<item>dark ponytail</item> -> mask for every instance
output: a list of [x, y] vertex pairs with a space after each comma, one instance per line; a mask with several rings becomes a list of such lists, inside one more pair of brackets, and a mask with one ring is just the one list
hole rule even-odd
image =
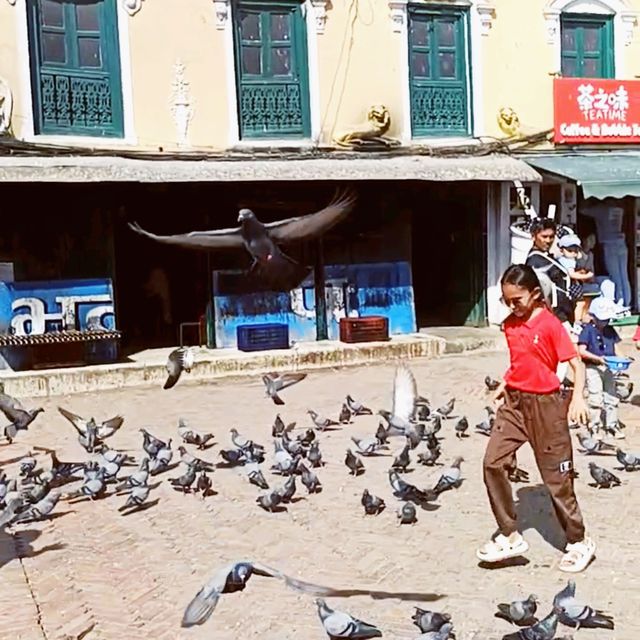
[[502, 285], [508, 284], [524, 288], [525, 289], [530, 292], [534, 291], [536, 288], [542, 290], [540, 282], [534, 269], [528, 265], [522, 264], [513, 264], [507, 268], [502, 277], [500, 283]]

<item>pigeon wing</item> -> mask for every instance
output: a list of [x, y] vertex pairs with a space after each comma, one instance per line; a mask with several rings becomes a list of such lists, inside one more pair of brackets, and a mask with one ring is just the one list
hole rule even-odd
[[25, 411], [25, 409], [21, 402], [17, 399], [9, 395], [4, 393], [0, 393], [0, 408], [4, 413], [8, 409], [18, 410]]
[[97, 434], [99, 438], [103, 438], [111, 435], [121, 427], [124, 421], [124, 417], [118, 415], [102, 423], [98, 428]]
[[282, 375], [280, 379], [279, 390], [282, 390], [304, 380], [308, 375], [305, 373], [299, 373], [295, 374], [291, 373]]
[[206, 231], [196, 231], [182, 234], [163, 236], [153, 234], [141, 228], [138, 223], [129, 223], [129, 227], [138, 234], [159, 242], [166, 244], [172, 244], [189, 248], [202, 249], [231, 249], [242, 248], [244, 245], [240, 232], [240, 227]]
[[86, 421], [81, 417], [61, 407], [58, 407], [58, 411], [71, 423], [79, 434], [86, 436], [87, 432], [86, 427]]
[[284, 244], [318, 236], [325, 232], [342, 220], [352, 209], [356, 199], [355, 194], [348, 190], [337, 194], [328, 206], [317, 212], [266, 224], [266, 228], [273, 241]]
[[417, 391], [417, 387], [415, 379], [411, 371], [405, 366], [401, 366], [396, 369], [393, 391], [393, 402], [392, 411], [393, 415], [408, 421], [413, 413]]

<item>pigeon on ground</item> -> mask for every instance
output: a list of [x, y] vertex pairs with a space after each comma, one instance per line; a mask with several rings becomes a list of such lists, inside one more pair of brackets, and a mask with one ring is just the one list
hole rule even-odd
[[561, 623], [567, 626], [574, 627], [578, 630], [581, 628], [599, 628], [603, 629], [614, 630], [614, 621], [612, 617], [587, 605], [585, 605], [576, 600], [575, 596], [576, 584], [574, 580], [569, 580], [567, 586], [555, 596], [553, 602], [554, 606], [560, 609], [559, 618]]
[[182, 440], [186, 444], [193, 445], [202, 450], [206, 448], [207, 444], [214, 438], [214, 435], [210, 433], [203, 434], [188, 426], [184, 419], [180, 418], [178, 426], [178, 432]]
[[391, 468], [395, 470], [399, 470], [405, 472], [410, 465], [411, 461], [409, 453], [410, 449], [410, 444], [406, 444], [402, 450], [395, 458], [392, 464]]
[[446, 623], [441, 626], [439, 630], [426, 632], [417, 637], [416, 640], [447, 640], [455, 638], [453, 631], [453, 625], [450, 623]]
[[196, 479], [196, 470], [195, 465], [186, 464], [186, 468], [185, 473], [178, 477], [169, 479], [170, 484], [176, 489], [182, 489], [183, 493], [191, 492], [191, 487]]
[[409, 445], [411, 449], [415, 449], [422, 441], [425, 435], [426, 429], [426, 425], [422, 423], [418, 423], [416, 424], [412, 424], [406, 428], [404, 434], [407, 439]]
[[598, 489], [603, 488], [610, 488], [613, 486], [618, 486], [622, 483], [619, 478], [609, 471], [591, 462], [589, 465], [589, 471]]
[[60, 493], [55, 491], [50, 491], [47, 495], [21, 513], [14, 519], [14, 523], [29, 521], [29, 522], [44, 519], [52, 512], [60, 497]]
[[441, 454], [441, 448], [438, 444], [436, 447], [432, 448], [427, 447], [425, 451], [418, 454], [417, 458], [419, 463], [428, 466], [434, 466]]
[[168, 468], [173, 456], [173, 452], [171, 448], [171, 439], [169, 439], [165, 446], [158, 450], [155, 456], [150, 459], [149, 470], [152, 475], [155, 475], [164, 471]]
[[296, 492], [297, 488], [295, 480], [295, 474], [292, 473], [282, 487], [279, 487], [277, 490], [281, 497], [282, 503], [289, 503], [292, 499]]
[[345, 464], [349, 469], [351, 475], [357, 476], [365, 472], [365, 468], [360, 458], [356, 457], [351, 450], [352, 449], [347, 449], [345, 459]]
[[361, 500], [361, 504], [363, 505], [366, 515], [378, 515], [384, 510], [386, 506], [384, 500], [372, 494], [366, 489], [364, 489]]
[[307, 410], [307, 412], [310, 416], [315, 426], [318, 430], [323, 431], [330, 426], [337, 426], [339, 423], [331, 419], [325, 417], [312, 410]]
[[468, 421], [466, 417], [461, 417], [456, 423], [454, 427], [456, 437], [459, 438], [467, 437], [466, 432], [469, 426]]
[[491, 435], [495, 419], [492, 417], [487, 418], [489, 419], [483, 421], [475, 426], [475, 430], [479, 433], [486, 436], [490, 436]]
[[424, 633], [439, 631], [443, 626], [451, 621], [451, 616], [447, 613], [438, 613], [416, 607], [414, 615], [412, 617], [414, 624]]
[[139, 469], [127, 477], [122, 485], [116, 488], [117, 492], [123, 489], [130, 489], [137, 486], [142, 486], [146, 485], [149, 477], [149, 460], [145, 455], [140, 462]]
[[316, 440], [316, 435], [314, 429], [306, 429], [303, 435], [297, 435], [297, 441], [304, 447], [309, 447], [314, 440]]
[[374, 626], [353, 617], [347, 613], [329, 608], [324, 599], [317, 599], [316, 604], [318, 608], [318, 612], [322, 625], [330, 640], [349, 639], [367, 640], [371, 638], [383, 637], [381, 631]]
[[230, 465], [243, 465], [247, 460], [246, 456], [244, 451], [237, 449], [230, 449], [226, 450], [222, 449], [218, 452], [222, 459]]
[[436, 413], [440, 415], [443, 418], [448, 418], [454, 410], [456, 400], [454, 396], [444, 405], [436, 410]]
[[289, 475], [295, 472], [297, 464], [298, 458], [293, 456], [285, 449], [280, 441], [276, 440], [274, 443], [275, 447], [274, 463], [271, 467], [272, 470], [282, 475]]
[[301, 475], [301, 482], [306, 488], [309, 494], [316, 493], [320, 493], [322, 490], [322, 486], [316, 474], [309, 469], [301, 462], [297, 464], [298, 471]]
[[621, 464], [623, 469], [628, 472], [633, 471], [640, 469], [640, 456], [632, 453], [627, 453], [619, 448], [615, 450], [617, 459]]
[[102, 443], [95, 449], [100, 455], [102, 459], [108, 462], [114, 462], [122, 466], [125, 465], [136, 465], [134, 457], [124, 452], [109, 448], [106, 444]]
[[82, 485], [78, 490], [67, 495], [68, 498], [73, 498], [83, 496], [88, 497], [92, 500], [102, 495], [105, 489], [105, 469], [101, 467], [95, 473], [87, 477]]
[[16, 517], [18, 517], [24, 506], [23, 500], [15, 495], [7, 499], [5, 508], [0, 513], [0, 531], [3, 531], [5, 527], [10, 527], [13, 523]]
[[417, 522], [416, 511], [415, 506], [409, 502], [405, 502], [402, 507], [397, 513], [398, 522], [400, 525], [405, 524], [414, 524]]
[[281, 439], [282, 445], [287, 452], [294, 457], [298, 455], [305, 457], [306, 455], [306, 450], [304, 446], [297, 439], [293, 440], [286, 434], [284, 434]]
[[27, 430], [29, 426], [44, 409], [40, 407], [35, 409], [27, 410], [19, 400], [1, 391], [0, 394], [0, 410], [9, 422], [3, 429], [3, 435], [10, 444], [16, 436], [18, 430]]
[[274, 373], [270, 373], [262, 376], [262, 380], [265, 386], [265, 396], [271, 398], [276, 405], [284, 405], [285, 403], [278, 393], [289, 387], [302, 381], [307, 377], [307, 373], [286, 373], [282, 374]]
[[580, 451], [588, 455], [598, 454], [607, 451], [615, 451], [616, 447], [601, 440], [596, 438], [578, 433], [576, 436], [580, 443], [582, 448]]
[[348, 424], [351, 420], [351, 412], [349, 408], [346, 403], [343, 403], [339, 416], [338, 420], [340, 424]]
[[394, 378], [392, 401], [392, 411], [380, 410], [377, 412], [387, 421], [388, 425], [389, 435], [404, 435], [406, 429], [410, 428], [417, 394], [417, 387], [414, 375], [406, 365], [397, 367]]
[[496, 391], [500, 385], [500, 381], [494, 379], [487, 375], [484, 380], [485, 385], [488, 390], [491, 391]]
[[381, 445], [388, 443], [389, 432], [385, 427], [383, 423], [379, 423], [374, 437], [378, 440]]
[[142, 506], [146, 501], [150, 493], [150, 488], [146, 485], [147, 484], [133, 487], [130, 492], [124, 505], [119, 507], [117, 511], [122, 512], [131, 508], [136, 508]]
[[497, 605], [498, 611], [494, 614], [497, 617], [519, 626], [530, 626], [535, 624], [539, 621], [535, 616], [539, 600], [536, 595], [532, 594], [525, 600], [517, 600], [510, 603], [500, 603]]
[[266, 511], [273, 512], [278, 506], [282, 501], [282, 496], [278, 489], [273, 489], [267, 493], [260, 495], [256, 500], [257, 504]]
[[27, 455], [21, 458], [19, 466], [19, 472], [20, 476], [26, 479], [33, 478], [36, 473], [37, 461], [30, 451]]
[[166, 364], [166, 368], [168, 375], [167, 379], [163, 385], [163, 389], [168, 390], [175, 386], [181, 376], [183, 371], [190, 373], [194, 365], [195, 360], [193, 348], [180, 347], [173, 350], [169, 355]]
[[290, 433], [296, 427], [296, 422], [291, 423], [285, 426], [284, 422], [279, 414], [277, 414], [274, 423], [272, 427], [272, 437], [281, 437], [286, 433]]
[[347, 406], [352, 413], [356, 416], [367, 415], [372, 415], [373, 413], [371, 409], [366, 407], [360, 402], [354, 399], [351, 395], [346, 395], [346, 402]]
[[143, 448], [146, 453], [152, 458], [156, 456], [159, 451], [167, 446], [168, 444], [154, 436], [145, 429], [142, 428], [138, 430], [143, 434]]
[[356, 199], [354, 193], [346, 191], [337, 193], [328, 206], [314, 213], [266, 223], [259, 222], [253, 211], [247, 208], [240, 209], [238, 216], [239, 227], [204, 231], [196, 231], [184, 234], [165, 236], [158, 236], [143, 229], [136, 223], [129, 223], [130, 228], [137, 233], [158, 242], [196, 249], [213, 250], [219, 249], [238, 250], [243, 248], [251, 255], [252, 263], [247, 275], [256, 278], [270, 290], [287, 292], [296, 288], [309, 275], [309, 268], [298, 263], [282, 251], [278, 246], [297, 243], [321, 236], [346, 217], [353, 207]]
[[433, 436], [435, 436], [441, 430], [442, 426], [442, 418], [439, 414], [434, 414], [431, 419], [430, 427], [428, 433]]
[[245, 466], [245, 470], [248, 479], [250, 483], [260, 488], [265, 490], [269, 488], [269, 486], [257, 463], [253, 463]]
[[388, 449], [388, 445], [381, 444], [377, 437], [365, 438], [360, 438], [353, 436], [350, 438], [356, 447], [356, 452], [364, 456], [369, 456], [376, 455], [379, 450]]
[[322, 454], [321, 453], [318, 442], [314, 440], [311, 444], [307, 453], [307, 458], [310, 464], [315, 468], [323, 466]]
[[503, 637], [503, 640], [553, 640], [556, 635], [559, 618], [560, 609], [556, 607], [542, 620], [513, 634], [509, 634]]
[[217, 571], [213, 576], [198, 592], [188, 605], [183, 615], [181, 626], [186, 628], [202, 624], [207, 621], [213, 612], [221, 595], [225, 593], [232, 593], [244, 590], [249, 579], [253, 575], [277, 578], [283, 579], [282, 574], [278, 571], [260, 563], [243, 561], [232, 563]]
[[212, 487], [212, 482], [211, 478], [207, 474], [203, 469], [197, 479], [196, 486], [196, 493], [201, 493], [202, 500], [209, 496], [213, 494]]
[[455, 459], [450, 467], [443, 470], [437, 483], [434, 488], [434, 492], [439, 495], [441, 493], [455, 487], [459, 487], [461, 480], [461, 474], [460, 465], [465, 460], [461, 457], [454, 458]]
[[236, 428], [231, 428], [230, 430], [232, 442], [236, 448], [241, 450], [248, 449], [254, 444], [253, 441], [241, 435]]
[[438, 495], [433, 491], [423, 491], [403, 480], [396, 471], [390, 469], [388, 473], [390, 484], [393, 490], [393, 495], [398, 498], [405, 501], [410, 501], [420, 505], [435, 500]]

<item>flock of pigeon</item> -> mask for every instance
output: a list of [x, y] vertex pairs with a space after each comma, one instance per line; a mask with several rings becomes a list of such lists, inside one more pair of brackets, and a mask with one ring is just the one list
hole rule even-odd
[[[88, 454], [86, 460], [60, 461], [54, 450], [43, 449], [51, 459], [48, 468], [39, 467], [33, 454], [19, 460], [19, 477], [10, 478], [0, 469], [0, 531], [26, 522], [47, 519], [60, 499], [93, 499], [114, 495], [123, 496], [119, 510], [124, 516], [157, 504], [150, 500], [150, 478], [182, 466], [182, 471], [167, 480], [176, 491], [200, 494], [203, 500], [214, 493], [210, 474], [216, 468], [241, 468], [249, 482], [263, 491], [256, 496], [256, 505], [269, 512], [284, 511], [296, 493], [298, 479], [310, 495], [322, 492], [321, 473], [324, 462], [321, 448], [322, 434], [374, 411], [348, 394], [336, 421], [309, 409], [309, 428], [297, 429], [295, 423], [286, 425], [278, 414], [272, 426], [273, 447], [270, 470], [284, 479], [279, 486], [269, 486], [261, 468], [267, 457], [266, 447], [230, 429], [230, 447], [218, 451], [221, 461], [216, 464], [194, 455], [215, 445], [213, 434], [199, 432], [180, 419], [177, 428], [179, 462], [175, 461], [171, 438], [166, 442], [141, 428], [143, 453], [138, 460], [128, 453], [110, 448], [106, 442], [122, 427], [124, 420], [120, 415], [100, 423], [59, 407], [60, 412], [76, 430], [78, 442]], [[466, 417], [454, 417], [455, 398], [433, 411], [429, 400], [419, 395], [413, 373], [405, 364], [396, 367], [391, 409], [376, 412], [382, 419], [371, 437], [351, 437], [353, 446], [345, 450], [344, 470], [355, 477], [366, 472], [366, 458], [383, 455], [393, 458], [388, 470], [389, 485], [400, 506], [396, 513], [398, 526], [415, 524], [419, 510], [437, 510], [439, 497], [462, 484], [461, 457], [455, 457], [449, 466], [445, 466], [432, 487], [417, 487], [403, 478], [415, 454], [417, 463], [434, 467], [442, 455], [442, 425], [450, 420], [455, 438], [468, 438], [469, 423]], [[237, 562], [221, 569], [207, 582], [188, 605], [181, 620], [183, 628], [203, 624], [210, 617], [221, 595], [243, 590], [252, 574], [281, 579], [288, 587], [315, 596], [320, 621], [329, 639], [382, 637], [382, 632], [374, 625], [329, 607], [323, 597], [337, 595], [332, 589], [292, 578], [257, 562]], [[499, 605], [496, 615], [521, 628], [506, 639], [554, 640], [559, 623], [577, 628], [590, 627], [613, 629], [613, 618], [575, 599], [575, 583], [571, 581], [554, 599], [550, 613], [542, 619], [535, 618], [538, 602], [536, 597]], [[31, 424], [43, 409], [28, 410], [0, 387], [0, 409], [9, 422], [3, 433], [9, 444]], [[455, 637], [450, 614], [417, 608], [412, 619], [425, 640], [447, 640]], [[282, 391], [306, 378], [304, 373], [263, 375], [266, 397], [283, 406]], [[168, 357], [166, 389], [174, 386], [182, 373], [193, 367], [193, 357], [187, 349], [177, 349]], [[360, 500], [365, 515], [375, 517], [386, 509], [385, 501], [365, 489]], [[605, 454], [614, 448], [591, 435], [578, 435], [584, 454]], [[618, 477], [596, 465], [589, 466], [597, 487], [609, 487], [620, 483]], [[627, 471], [640, 469], [640, 457], [617, 450], [617, 458]], [[479, 434], [490, 435], [494, 420], [494, 410], [487, 406], [487, 419], [474, 427]], [[385, 453], [397, 437], [404, 444], [395, 457]], [[512, 481], [528, 481], [528, 474], [522, 469], [514, 470]], [[484, 380], [489, 391], [498, 384], [489, 378]]]

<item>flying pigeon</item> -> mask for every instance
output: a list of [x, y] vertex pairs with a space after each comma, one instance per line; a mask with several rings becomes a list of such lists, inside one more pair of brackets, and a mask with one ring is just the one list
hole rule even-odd
[[619, 478], [609, 471], [591, 462], [589, 465], [589, 471], [598, 488], [611, 488], [612, 486], [618, 486], [622, 483]]
[[44, 408], [39, 408], [28, 410], [23, 406], [19, 400], [1, 391], [0, 394], [0, 410], [9, 422], [3, 429], [3, 433], [8, 442], [11, 443], [19, 430], [27, 430], [28, 426], [33, 422], [40, 413], [44, 412]]
[[567, 626], [576, 627], [576, 631], [582, 628], [598, 628], [614, 630], [614, 621], [612, 617], [587, 605], [585, 605], [576, 600], [575, 596], [576, 584], [574, 580], [569, 580], [567, 586], [554, 597], [553, 604], [561, 610], [559, 616], [561, 623]]
[[372, 415], [372, 410], [366, 407], [360, 402], [354, 399], [351, 395], [346, 395], [346, 402], [347, 406], [352, 413], [357, 416], [364, 415]]
[[505, 620], [519, 626], [531, 626], [539, 621], [535, 616], [539, 600], [536, 595], [532, 594], [525, 600], [521, 600], [513, 601], [509, 604], [505, 603], [501, 603], [497, 605], [498, 610], [494, 616]]
[[265, 386], [266, 397], [271, 398], [276, 405], [284, 405], [285, 403], [280, 396], [279, 392], [289, 387], [302, 381], [307, 377], [307, 373], [287, 373], [283, 374], [273, 373], [262, 375], [262, 380]]
[[239, 227], [166, 236], [157, 236], [142, 229], [137, 223], [128, 224], [135, 232], [162, 243], [173, 244], [188, 248], [211, 250], [224, 249], [245, 249], [253, 260], [248, 274], [256, 276], [273, 291], [289, 291], [297, 287], [308, 275], [309, 269], [295, 261], [280, 250], [279, 245], [285, 245], [321, 236], [343, 219], [352, 210], [356, 198], [353, 193], [347, 193], [337, 194], [327, 207], [314, 213], [265, 224], [259, 221], [250, 209], [240, 209], [238, 216]]
[[384, 500], [372, 494], [366, 489], [364, 489], [361, 500], [361, 504], [363, 505], [366, 515], [378, 515], [384, 510], [386, 506]]
[[88, 420], [61, 407], [58, 407], [58, 411], [75, 427], [79, 434], [87, 436], [88, 431], [95, 426], [96, 435], [99, 440], [103, 440], [108, 438], [115, 434], [120, 428], [124, 421], [124, 417], [118, 415], [99, 424], [95, 422], [94, 418]]
[[390, 435], [395, 435], [399, 434], [404, 435], [406, 430], [410, 428], [417, 394], [417, 386], [413, 374], [406, 365], [397, 367], [394, 378], [392, 405], [391, 411], [381, 410], [377, 412], [388, 422], [388, 427]]
[[424, 633], [439, 631], [443, 626], [451, 621], [451, 616], [447, 613], [438, 613], [416, 607], [414, 615], [412, 617], [414, 624]]
[[318, 612], [322, 625], [330, 640], [349, 639], [367, 640], [373, 638], [383, 637], [381, 631], [374, 626], [370, 624], [357, 619], [346, 613], [329, 608], [324, 599], [317, 599], [316, 604], [318, 608]]
[[225, 593], [232, 593], [244, 590], [249, 579], [253, 574], [262, 576], [283, 579], [283, 575], [278, 571], [260, 563], [243, 561], [230, 564], [217, 571], [213, 576], [199, 591], [187, 606], [182, 618], [181, 627], [186, 628], [202, 624], [207, 621], [213, 612], [221, 595]]
[[178, 381], [183, 371], [190, 373], [194, 363], [194, 351], [190, 348], [179, 347], [173, 350], [169, 355], [166, 364], [166, 369], [168, 374], [168, 378], [163, 386], [165, 390], [172, 388]]

